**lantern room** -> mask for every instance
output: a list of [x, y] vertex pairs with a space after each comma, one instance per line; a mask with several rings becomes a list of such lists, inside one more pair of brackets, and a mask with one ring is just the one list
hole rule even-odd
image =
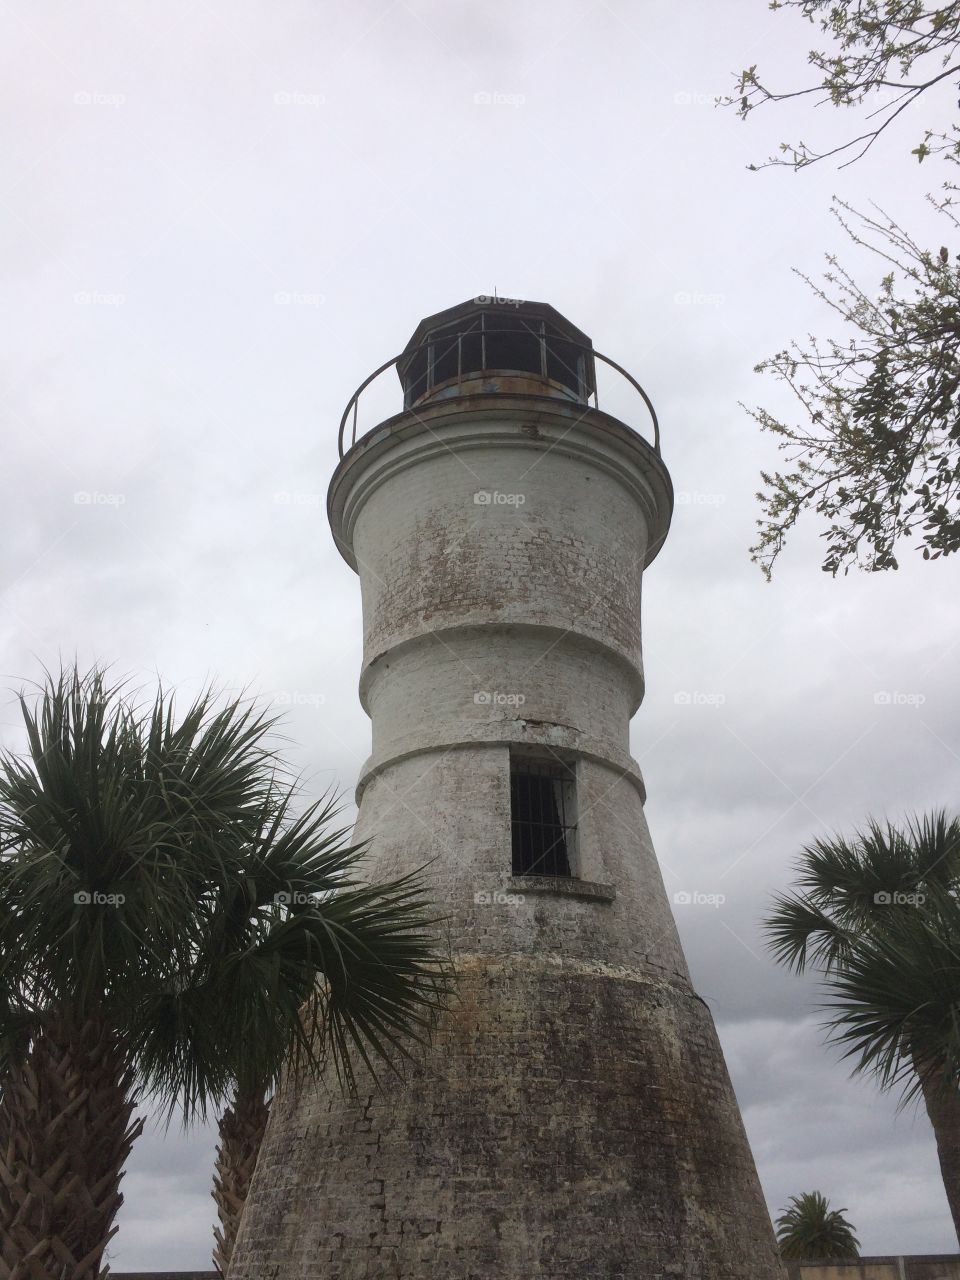
[[591, 339], [548, 304], [483, 295], [422, 320], [398, 360], [397, 369], [403, 387], [405, 408], [448, 397], [483, 392], [497, 392], [548, 395], [585, 404], [597, 388]]

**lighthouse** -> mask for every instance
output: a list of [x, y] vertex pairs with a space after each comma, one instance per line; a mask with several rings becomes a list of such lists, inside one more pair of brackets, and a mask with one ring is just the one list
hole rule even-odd
[[[333, 1086], [286, 1091], [275, 1104], [239, 1233], [229, 1280], [611, 1280], [773, 1280], [781, 1274], [770, 1222], [710, 1012], [692, 986], [644, 816], [645, 781], [629, 750], [629, 725], [643, 698], [641, 583], [669, 528], [674, 499], [652, 404], [640, 385], [549, 304], [484, 297], [423, 319], [400, 355], [376, 373], [399, 377], [396, 414], [363, 432], [361, 387], [341, 422], [341, 458], [328, 490], [328, 517], [337, 548], [361, 581], [364, 635], [359, 697], [372, 722], [372, 749], [357, 782], [357, 838], [370, 841], [370, 875], [383, 880], [426, 866], [437, 913], [445, 917], [457, 990], [430, 1045], [400, 1079], [351, 1101]], [[597, 400], [601, 367], [635, 399], [635, 417], [622, 421]]]

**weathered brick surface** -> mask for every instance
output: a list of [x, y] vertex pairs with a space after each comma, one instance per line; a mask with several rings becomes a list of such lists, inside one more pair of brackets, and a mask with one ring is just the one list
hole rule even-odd
[[402, 1086], [349, 1107], [335, 1093], [286, 1099], [273, 1123], [257, 1172], [254, 1215], [243, 1223], [243, 1263], [231, 1270], [231, 1280], [260, 1280], [282, 1257], [284, 1275], [350, 1280], [415, 1276], [585, 1278], [679, 1276], [692, 1280], [752, 1280], [777, 1275], [769, 1224], [709, 1013], [687, 987], [585, 964], [536, 962], [523, 958], [460, 957], [460, 997], [438, 1034], [434, 1049]]
[[398, 761], [371, 781], [364, 795], [355, 835], [372, 842], [371, 872], [378, 878], [393, 878], [429, 864], [429, 883], [443, 917], [450, 949], [472, 953], [545, 955], [633, 967], [654, 976], [688, 980], [688, 973], [636, 788], [620, 770], [593, 760], [579, 760], [576, 767], [579, 802], [578, 846], [573, 869], [582, 880], [613, 886], [616, 897], [609, 903], [564, 896], [525, 895], [520, 903], [477, 902], [477, 896], [511, 891], [511, 849], [509, 747], [484, 744], [433, 751]]
[[[532, 437], [514, 416], [503, 428], [492, 410], [468, 423], [454, 411], [434, 423], [426, 413], [428, 447], [482, 427], [493, 447], [476, 437], [418, 456], [414, 465], [390, 472], [387, 482], [362, 493], [363, 510], [352, 532], [352, 547], [362, 575], [366, 663], [410, 637], [449, 626], [517, 622], [571, 627], [639, 663], [641, 572], [649, 544], [647, 521], [635, 494], [603, 469], [607, 457], [572, 461], [569, 450], [585, 433], [575, 425], [580, 409], [564, 416], [558, 408], [558, 419]], [[490, 503], [475, 502], [477, 494], [490, 494]], [[496, 494], [514, 500], [496, 503]]]
[[[568, 404], [503, 399], [494, 405], [428, 407], [384, 429], [343, 463], [330, 491], [334, 534], [361, 575], [365, 628], [362, 696], [373, 720], [373, 753], [361, 773], [357, 837], [372, 840], [371, 876], [388, 877], [426, 865], [459, 977], [458, 997], [409, 1077], [351, 1103], [334, 1086], [286, 1092], [275, 1104], [237, 1243], [229, 1280], [600, 1280], [773, 1280], [779, 1273], [772, 1232], [711, 1017], [692, 989], [644, 817], [642, 779], [629, 755], [628, 724], [642, 694], [639, 633], [640, 569], [668, 523], [669, 483], [661, 465], [632, 432]], [[509, 753], [521, 746], [559, 754], [575, 768], [578, 830], [569, 893], [512, 882]], [[476, 491], [523, 494], [523, 504], [474, 504]]]

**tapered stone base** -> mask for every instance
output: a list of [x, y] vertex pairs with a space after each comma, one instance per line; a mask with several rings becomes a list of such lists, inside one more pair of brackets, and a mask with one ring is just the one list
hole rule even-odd
[[444, 1018], [431, 1048], [401, 1083], [386, 1080], [384, 1092], [351, 1105], [331, 1088], [284, 1092], [272, 1115], [239, 1234], [229, 1280], [548, 1280], [657, 1280], [772, 1280], [781, 1276], [772, 1230], [711, 1016], [687, 985], [628, 970], [550, 958], [459, 956], [458, 999]]

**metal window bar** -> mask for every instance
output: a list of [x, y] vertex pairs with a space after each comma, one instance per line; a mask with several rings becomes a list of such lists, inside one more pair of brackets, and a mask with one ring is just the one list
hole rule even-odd
[[511, 762], [511, 799], [512, 867], [513, 875], [571, 876], [571, 856], [574, 846], [576, 830], [572, 800], [573, 772], [563, 766], [530, 760], [521, 759]]

